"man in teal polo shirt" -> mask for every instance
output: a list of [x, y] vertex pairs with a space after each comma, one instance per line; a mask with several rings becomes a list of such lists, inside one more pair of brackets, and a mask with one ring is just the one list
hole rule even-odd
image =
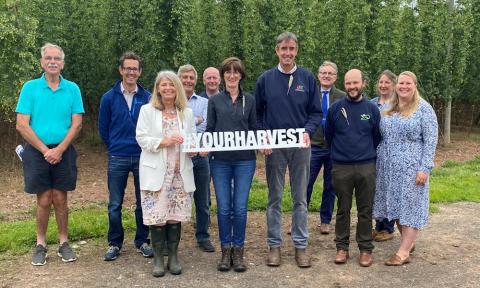
[[75, 190], [77, 174], [75, 150], [71, 144], [80, 131], [84, 111], [79, 87], [74, 83], [63, 78], [60, 74], [64, 66], [64, 53], [61, 47], [47, 42], [41, 49], [41, 66], [45, 73], [39, 78], [26, 82], [22, 88], [16, 110], [17, 114], [16, 128], [27, 143], [22, 156], [25, 185], [25, 192], [37, 195], [37, 244], [32, 259], [32, 265], [39, 266], [46, 264], [47, 251], [46, 242], [46, 234], [51, 205], [53, 204], [59, 233], [59, 248], [57, 253], [64, 262], [71, 262], [78, 259], [68, 243], [68, 216], [67, 191]]

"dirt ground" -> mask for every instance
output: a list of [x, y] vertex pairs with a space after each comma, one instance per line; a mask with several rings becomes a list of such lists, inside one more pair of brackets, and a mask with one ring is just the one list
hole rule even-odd
[[[332, 262], [335, 252], [333, 235], [321, 235], [316, 228], [319, 216], [311, 214], [309, 218], [310, 238], [309, 247], [313, 260], [312, 267], [308, 269], [300, 269], [295, 266], [293, 248], [290, 238], [285, 236], [285, 244], [282, 250], [283, 263], [278, 269], [265, 266], [266, 251], [265, 236], [266, 229], [264, 212], [249, 213], [246, 249], [246, 259], [249, 269], [244, 273], [226, 272], [218, 272], [215, 267], [221, 253], [205, 253], [195, 247], [194, 230], [190, 224], [184, 225], [183, 239], [180, 246], [180, 255], [183, 266], [183, 274], [179, 276], [167, 275], [162, 278], [155, 278], [150, 275], [152, 265], [151, 260], [142, 258], [130, 244], [125, 244], [122, 254], [115, 262], [104, 262], [102, 258], [105, 251], [105, 244], [97, 240], [86, 240], [84, 244], [75, 243], [79, 258], [76, 262], [64, 264], [53, 252], [58, 248], [51, 245], [47, 266], [35, 267], [30, 264], [30, 255], [25, 255], [0, 262], [0, 287], [243, 287], [435, 287], [480, 287], [480, 218], [478, 217], [479, 203], [457, 203], [440, 207], [440, 212], [432, 215], [428, 226], [420, 235], [410, 264], [399, 267], [388, 267], [382, 264], [395, 250], [399, 243], [399, 236], [396, 232], [394, 240], [375, 244], [374, 263], [370, 268], [362, 268], [357, 263], [358, 252], [355, 242], [351, 243], [351, 258], [346, 265], [338, 266]], [[216, 220], [214, 217], [211, 229], [214, 242], [218, 244]], [[290, 215], [285, 215], [284, 220], [290, 219]]]
[[[382, 264], [395, 250], [399, 243], [398, 233], [394, 240], [377, 244], [374, 253], [374, 264], [369, 268], [360, 268], [357, 263], [358, 251], [354, 242], [355, 220], [352, 221], [351, 258], [347, 265], [339, 266], [332, 263], [335, 252], [333, 234], [325, 236], [318, 233], [318, 214], [309, 214], [309, 229], [310, 233], [309, 248], [313, 261], [312, 269], [300, 269], [295, 266], [292, 242], [286, 234], [282, 250], [283, 264], [278, 269], [265, 266], [266, 251], [266, 220], [263, 212], [249, 212], [247, 229], [246, 258], [249, 268], [246, 272], [241, 274], [233, 272], [223, 273], [215, 271], [220, 252], [205, 253], [196, 248], [193, 228], [190, 222], [184, 225], [180, 254], [183, 265], [183, 274], [179, 276], [168, 275], [157, 280], [150, 276], [151, 259], [144, 259], [136, 251], [128, 238], [120, 258], [111, 263], [102, 261], [106, 246], [105, 239], [85, 240], [74, 244], [79, 258], [77, 262], [65, 264], [55, 255], [57, 247], [51, 244], [47, 266], [34, 268], [30, 263], [30, 254], [18, 256], [0, 255], [0, 287], [198, 287], [410, 287], [480, 287], [480, 218], [478, 214], [480, 203], [457, 203], [439, 206], [440, 212], [432, 214], [427, 228], [421, 232], [411, 263], [402, 267], [387, 267]], [[106, 153], [101, 149], [86, 148], [80, 145], [78, 149], [79, 176], [77, 190], [70, 195], [70, 207], [79, 207], [92, 203], [106, 203], [108, 198], [106, 186]], [[3, 165], [0, 175], [0, 221], [11, 221], [19, 219], [31, 219], [35, 199], [23, 192], [22, 172], [18, 164]], [[463, 161], [471, 159], [480, 154], [480, 147], [477, 141], [456, 141], [447, 148], [439, 147], [436, 157], [437, 166], [447, 160]], [[211, 231], [213, 243], [218, 247], [218, 227], [213, 216]], [[124, 207], [133, 208], [133, 193], [127, 193]], [[264, 179], [262, 162], [258, 161], [257, 178]], [[284, 216], [285, 229], [290, 221], [290, 214]], [[131, 180], [127, 189], [132, 190]]]

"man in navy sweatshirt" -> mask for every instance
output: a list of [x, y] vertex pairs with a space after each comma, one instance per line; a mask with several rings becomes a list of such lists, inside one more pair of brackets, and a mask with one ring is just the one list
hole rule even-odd
[[137, 83], [142, 71], [142, 62], [139, 56], [132, 52], [125, 52], [119, 60], [119, 72], [123, 79], [116, 82], [112, 89], [105, 93], [101, 99], [99, 117], [99, 131], [102, 139], [108, 149], [108, 183], [109, 197], [108, 212], [109, 220], [108, 239], [109, 247], [104, 257], [104, 261], [113, 261], [118, 257], [124, 241], [124, 230], [122, 224], [122, 205], [124, 198], [127, 181], [130, 171], [133, 175], [136, 201], [135, 215], [136, 221], [136, 233], [134, 243], [138, 251], [145, 257], [153, 257], [153, 249], [149, 246], [148, 227], [143, 222], [139, 181], [139, 161], [141, 150], [136, 140], [136, 126], [141, 106], [149, 102], [150, 93]]
[[369, 101], [362, 91], [365, 87], [366, 82], [362, 72], [357, 69], [352, 69], [345, 74], [344, 81], [347, 97], [336, 102], [329, 108], [326, 121], [325, 135], [326, 141], [330, 148], [333, 163], [332, 174], [332, 183], [338, 199], [335, 232], [335, 239], [337, 251], [334, 263], [339, 264], [345, 264], [349, 256], [350, 214], [353, 194], [355, 190], [358, 219], [356, 238], [360, 252], [359, 261], [360, 266], [367, 267], [372, 264], [372, 251], [374, 247], [372, 243], [372, 207], [375, 189], [375, 174], [376, 148], [380, 141], [379, 123], [380, 119], [380, 113], [376, 105]]
[[310, 138], [315, 132], [322, 120], [322, 112], [315, 76], [309, 71], [296, 65], [295, 60], [298, 50], [298, 43], [297, 38], [293, 33], [285, 32], [277, 37], [275, 50], [279, 60], [278, 66], [263, 73], [257, 81], [255, 92], [258, 129], [276, 129], [305, 128], [304, 138], [305, 148], [297, 148], [267, 149], [262, 151], [266, 156], [265, 162], [267, 183], [269, 188], [267, 213], [268, 237], [267, 242], [269, 249], [267, 265], [272, 266], [279, 266], [281, 262], [281, 256], [280, 247], [283, 241], [282, 236], [282, 218], [281, 205], [285, 179], [286, 167], [289, 169], [291, 192], [293, 201], [292, 224], [291, 236], [295, 247], [295, 259], [298, 266], [304, 268], [311, 266], [310, 258], [306, 252], [308, 238], [306, 190], [309, 176], [310, 152]]

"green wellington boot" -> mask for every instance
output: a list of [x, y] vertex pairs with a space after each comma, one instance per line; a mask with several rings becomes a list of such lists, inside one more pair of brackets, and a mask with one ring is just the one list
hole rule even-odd
[[178, 246], [180, 241], [181, 235], [181, 223], [177, 223], [175, 224], [167, 224], [167, 231], [168, 253], [169, 251], [168, 260], [168, 268], [171, 274], [178, 275], [182, 273], [182, 268], [179, 263], [178, 258]]
[[163, 250], [166, 243], [166, 234], [167, 230], [166, 226], [150, 226], [151, 238], [152, 242], [152, 246], [154, 253], [154, 262], [153, 260], [154, 267], [152, 273], [153, 277], [163, 277], [165, 274], [164, 261]]

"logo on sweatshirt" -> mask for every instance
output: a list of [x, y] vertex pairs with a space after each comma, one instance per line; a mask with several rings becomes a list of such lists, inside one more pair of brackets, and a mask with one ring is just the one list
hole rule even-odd
[[295, 89], [295, 91], [301, 92], [305, 92], [305, 89], [303, 85], [297, 85]]
[[369, 120], [370, 119], [370, 115], [368, 114], [362, 114], [360, 116], [362, 121], [363, 120]]

